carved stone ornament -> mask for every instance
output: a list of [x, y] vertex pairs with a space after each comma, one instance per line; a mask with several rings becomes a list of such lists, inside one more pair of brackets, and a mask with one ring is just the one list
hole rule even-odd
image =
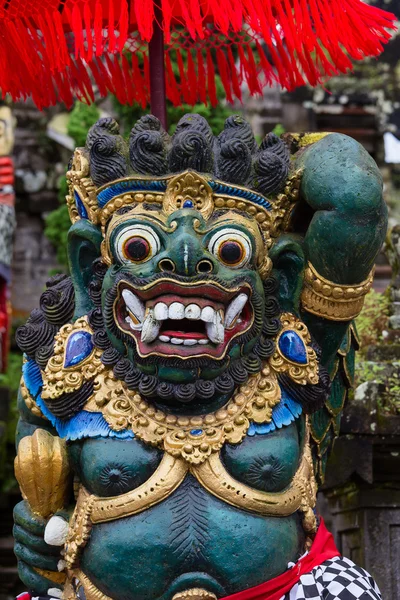
[[[271, 133], [258, 145], [249, 125], [241, 116], [231, 116], [216, 138], [203, 116], [184, 115], [171, 138], [151, 114], [135, 123], [127, 141], [112, 118], [103, 118], [90, 129], [85, 147], [76, 150], [68, 175], [69, 187], [67, 202], [72, 224], [67, 243], [71, 276], [59, 275], [50, 279], [39, 305], [15, 337], [25, 355], [19, 400], [16, 471], [24, 500], [15, 507], [16, 552], [21, 580], [38, 597], [62, 595], [62, 600], [202, 600], [254, 598], [274, 594], [285, 600], [292, 591], [281, 587], [279, 576], [289, 577], [292, 589], [305, 578], [325, 596], [341, 581], [330, 569], [338, 553], [325, 544], [329, 536], [316, 511], [317, 486], [323, 482], [326, 465], [352, 381], [356, 336], [352, 323], [371, 284], [374, 258], [381, 245], [386, 221], [379, 170], [355, 141], [339, 134], [278, 137]], [[369, 575], [342, 560], [341, 567], [363, 593], [376, 587]], [[58, 547], [48, 545], [49, 533], [56, 532]]]

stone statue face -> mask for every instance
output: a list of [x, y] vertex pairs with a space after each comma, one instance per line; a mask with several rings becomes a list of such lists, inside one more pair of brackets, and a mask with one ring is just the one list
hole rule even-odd
[[118, 347], [122, 343], [126, 346], [131, 360], [144, 370], [148, 364], [162, 369], [166, 380], [178, 382], [196, 368], [199, 375], [225, 372], [230, 360], [246, 355], [252, 350], [260, 337], [264, 315], [264, 291], [258, 268], [263, 259], [264, 244], [257, 224], [249, 217], [229, 211], [219, 215], [214, 213], [206, 220], [196, 211], [190, 208], [174, 212], [169, 216], [159, 210], [144, 210], [140, 205], [122, 215], [116, 215], [109, 224], [106, 241], [113, 262], [104, 278], [102, 300], [103, 313], [111, 341]]
[[[69, 176], [71, 187], [68, 201], [72, 222], [69, 251], [77, 304], [77, 316], [87, 315], [94, 306], [87, 290], [93, 283], [93, 260], [101, 262], [101, 309], [107, 345], [104, 361], [111, 366], [119, 359], [125, 359], [117, 369], [118, 376], [129, 380], [146, 397], [157, 397], [161, 402], [191, 404], [219, 404], [253, 373], [261, 372], [261, 362], [273, 352], [272, 336], [278, 333], [276, 287], [269, 285], [270, 310], [267, 316], [265, 284], [271, 272], [272, 263], [269, 255], [272, 229], [277, 228], [291, 202], [284, 196], [287, 206], [281, 201], [280, 212], [273, 210], [265, 194], [281, 189], [287, 179], [290, 153], [282, 141], [272, 135], [260, 152], [248, 124], [239, 117], [232, 118], [218, 139], [214, 138], [206, 121], [197, 115], [188, 115], [179, 122], [175, 136], [171, 140], [152, 117], [144, 118], [132, 129], [129, 150], [114, 121], [101, 121], [89, 131], [86, 147], [76, 152]], [[258, 176], [253, 190], [241, 185]], [[214, 157], [209, 150], [217, 144]]]

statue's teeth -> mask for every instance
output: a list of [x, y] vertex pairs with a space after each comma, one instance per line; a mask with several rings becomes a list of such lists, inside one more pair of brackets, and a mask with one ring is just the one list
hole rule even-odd
[[223, 311], [219, 311], [215, 313], [215, 317], [212, 323], [206, 323], [206, 330], [208, 337], [213, 343], [218, 344], [223, 343], [225, 335], [225, 330], [223, 322]]
[[184, 318], [185, 316], [185, 307], [182, 303], [178, 302], [173, 302], [169, 307], [169, 319], [176, 320], [180, 320]]
[[225, 315], [225, 322], [224, 324], [226, 328], [230, 328], [236, 319], [240, 314], [248, 300], [248, 295], [242, 293], [232, 300], [227, 309]]
[[184, 339], [183, 344], [186, 346], [193, 346], [198, 344], [198, 340], [196, 339]]
[[159, 340], [166, 343], [170, 342], [170, 336], [162, 335], [160, 335], [159, 338]]
[[202, 309], [201, 314], [201, 320], [207, 323], [211, 323], [214, 321], [215, 315], [215, 311], [211, 306], [207, 306]]
[[151, 308], [147, 315], [143, 324], [141, 336], [141, 341], [144, 342], [149, 343], [155, 340], [158, 336], [161, 326], [161, 322], [155, 319], [154, 312]]
[[159, 302], [155, 305], [154, 310], [154, 315], [156, 319], [160, 321], [168, 319], [169, 311], [167, 304], [166, 304], [162, 302]]
[[185, 309], [185, 318], [191, 320], [196, 320], [200, 319], [201, 313], [201, 309], [198, 305], [194, 304], [189, 304]]
[[145, 315], [145, 307], [142, 301], [134, 294], [128, 289], [124, 289], [122, 292], [122, 296], [129, 314], [130, 319], [129, 324], [132, 329], [141, 329], [142, 325]]

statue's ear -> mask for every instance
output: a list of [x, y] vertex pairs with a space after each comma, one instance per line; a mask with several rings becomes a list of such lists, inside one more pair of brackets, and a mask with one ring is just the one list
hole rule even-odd
[[93, 276], [92, 266], [94, 261], [101, 256], [100, 250], [102, 238], [101, 230], [86, 219], [81, 219], [72, 225], [68, 233], [68, 258], [71, 276], [75, 291], [75, 319], [87, 313], [93, 308], [93, 304], [88, 293], [88, 286]]
[[303, 284], [304, 272], [306, 262], [302, 245], [303, 237], [292, 234], [284, 234], [275, 243], [270, 252], [270, 257], [273, 263], [273, 273], [277, 278], [279, 282], [279, 299], [281, 308], [285, 311], [299, 313], [300, 309], [300, 296]]

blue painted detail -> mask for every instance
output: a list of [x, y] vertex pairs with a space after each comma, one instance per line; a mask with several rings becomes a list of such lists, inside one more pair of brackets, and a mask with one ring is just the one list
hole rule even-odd
[[291, 398], [285, 390], [281, 388], [281, 400], [278, 405], [275, 406], [272, 412], [272, 421], [269, 423], [260, 424], [251, 422], [247, 432], [247, 436], [263, 435], [289, 425], [297, 419], [302, 413], [302, 408], [300, 404]]
[[193, 208], [194, 205], [192, 201], [190, 200], [185, 200], [185, 202], [183, 204], [183, 208]]
[[29, 393], [35, 400], [40, 393], [42, 389], [43, 384], [41, 372], [39, 367], [34, 360], [31, 359], [23, 364], [22, 371], [24, 379], [25, 384]]
[[71, 334], [68, 339], [65, 352], [64, 369], [78, 364], [90, 355], [94, 348], [94, 345], [92, 339], [92, 335], [86, 331], [76, 331]]
[[303, 340], [301, 338], [296, 332], [291, 330], [287, 330], [282, 333], [279, 338], [278, 342], [279, 348], [282, 354], [291, 361], [296, 363], [303, 364], [307, 364], [308, 360], [306, 347]]
[[100, 208], [102, 208], [111, 200], [122, 193], [133, 191], [152, 191], [165, 192], [167, 185], [166, 180], [151, 181], [130, 179], [118, 182], [109, 186], [97, 194], [98, 203]]
[[94, 413], [83, 410], [68, 420], [62, 420], [54, 416], [41, 397], [40, 394], [43, 384], [40, 368], [34, 360], [30, 359], [23, 366], [23, 375], [26, 386], [30, 394], [35, 400], [37, 405], [41, 410], [43, 414], [50, 422], [54, 427], [60, 437], [71, 441], [85, 438], [106, 437], [121, 439], [134, 438], [135, 436], [133, 432], [129, 430], [125, 430], [117, 432], [112, 430], [101, 413]]
[[76, 190], [74, 190], [74, 194], [75, 202], [78, 212], [79, 216], [82, 218], [88, 219], [88, 214], [86, 209], [79, 195]]
[[[120, 439], [134, 438], [134, 432], [126, 430], [118, 432], [113, 432], [101, 413], [90, 412], [83, 410], [70, 419], [64, 422], [50, 414], [46, 415], [52, 423], [61, 438], [71, 441], [87, 438], [104, 437], [108, 437]], [[42, 404], [45, 406], [41, 398], [37, 403], [43, 412]]]
[[251, 201], [267, 210], [271, 210], [271, 205], [269, 201], [264, 197], [249, 190], [244, 190], [240, 189], [214, 181], [210, 181], [209, 184], [215, 193], [224, 194], [236, 197], [240, 197]]
[[198, 436], [202, 434], [203, 432], [203, 430], [201, 429], [194, 429], [190, 431], [190, 434], [193, 436]]

